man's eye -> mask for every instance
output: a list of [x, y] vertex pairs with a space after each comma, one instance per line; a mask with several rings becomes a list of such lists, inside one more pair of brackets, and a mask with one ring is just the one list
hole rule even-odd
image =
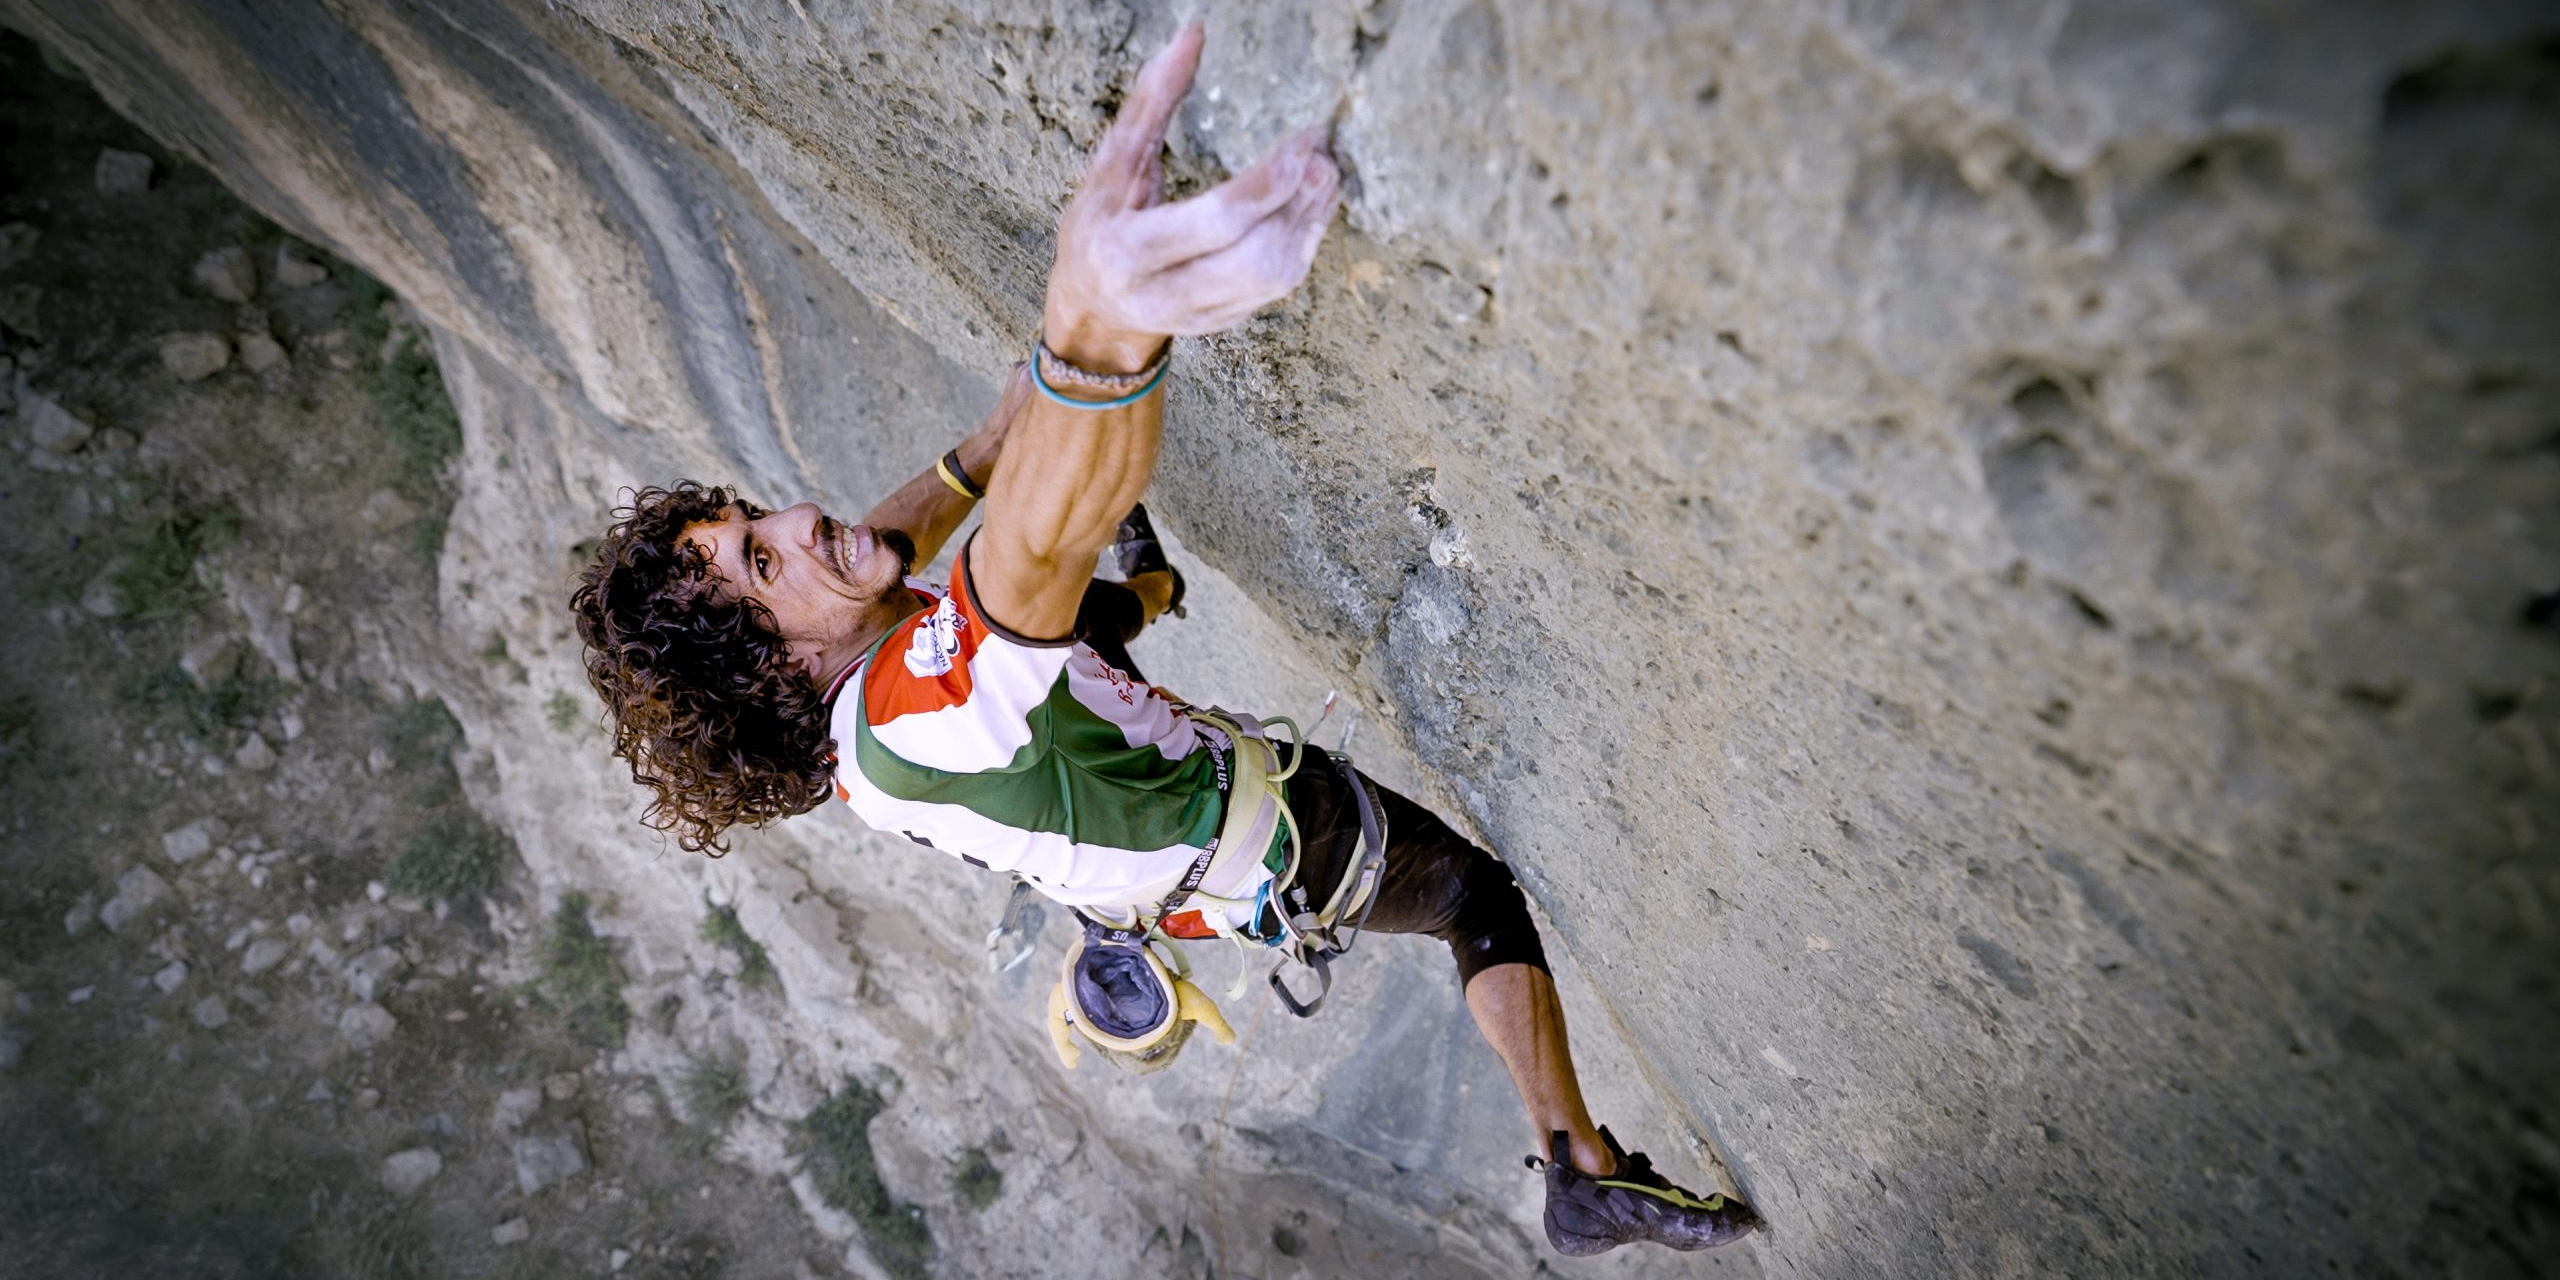
[[754, 562], [755, 569], [760, 577], [766, 580], [771, 579], [770, 556], [760, 552], [756, 556]]

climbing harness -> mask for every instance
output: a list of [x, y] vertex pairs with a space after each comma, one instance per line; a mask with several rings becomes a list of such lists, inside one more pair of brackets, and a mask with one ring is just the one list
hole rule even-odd
[[[1239, 999], [1249, 988], [1253, 946], [1281, 952], [1266, 980], [1282, 1004], [1297, 1018], [1313, 1017], [1330, 991], [1332, 961], [1349, 951], [1364, 927], [1382, 879], [1387, 831], [1374, 791], [1349, 763], [1348, 748], [1358, 717], [1350, 717], [1332, 759], [1351, 795], [1360, 828], [1350, 864], [1329, 898], [1319, 906], [1298, 878], [1305, 847], [1285, 787], [1305, 762], [1305, 735], [1294, 720], [1277, 716], [1267, 722], [1217, 708], [1183, 707], [1181, 713], [1220, 740], [1209, 742], [1224, 803], [1220, 829], [1153, 903], [1115, 914], [1097, 906], [1073, 907], [1084, 928], [1071, 946], [1048, 1002], [1048, 1033], [1063, 1065], [1073, 1070], [1080, 1057], [1077, 1036], [1105, 1051], [1117, 1063], [1142, 1071], [1160, 1069], [1202, 1024], [1223, 1044], [1235, 1039], [1216, 1004], [1196, 984], [1179, 940], [1221, 937], [1236, 946], [1240, 967], [1226, 998]], [[1019, 882], [986, 942], [990, 967], [1001, 973], [1026, 960], [1043, 917]], [[1250, 898], [1222, 896], [1202, 889], [1208, 883], [1230, 884], [1239, 858], [1258, 859], [1270, 874]], [[1314, 994], [1301, 998], [1281, 976], [1292, 961], [1317, 975]], [[895, 626], [878, 638], [848, 676], [875, 661]], [[1268, 732], [1273, 725], [1289, 729], [1286, 764]], [[1321, 728], [1337, 702], [1330, 692], [1313, 726]]]
[[[1050, 1033], [1063, 1064], [1075, 1067], [1070, 1030], [1120, 1054], [1139, 1053], [1141, 1069], [1157, 1069], [1186, 1040], [1190, 1023], [1210, 1023], [1221, 1044], [1233, 1040], [1215, 1006], [1190, 978], [1178, 940], [1220, 936], [1238, 948], [1240, 971], [1226, 998], [1241, 998], [1248, 988], [1252, 946], [1283, 952], [1267, 977], [1271, 989], [1295, 1017], [1312, 1017], [1330, 991], [1332, 961], [1350, 949], [1366, 921], [1383, 873], [1385, 838], [1383, 815], [1369, 786], [1348, 763], [1347, 748], [1356, 720], [1348, 724], [1334, 761], [1353, 797], [1361, 828], [1353, 860], [1329, 899], [1319, 906], [1299, 880], [1304, 844], [1284, 788], [1304, 763], [1304, 737], [1293, 720], [1278, 716], [1267, 722], [1216, 708], [1190, 707], [1183, 714], [1223, 735], [1228, 745], [1218, 757], [1226, 806], [1220, 830], [1155, 905], [1115, 917], [1092, 906], [1077, 909], [1086, 926], [1051, 997]], [[1272, 874], [1251, 899], [1222, 897], [1200, 889], [1242, 857], [1259, 856]], [[1292, 961], [1316, 973], [1315, 993], [1302, 999], [1281, 976]], [[1122, 999], [1129, 991], [1152, 991], [1131, 956], [1146, 956], [1167, 995]], [[1268, 730], [1287, 725], [1290, 749], [1285, 766]], [[1121, 977], [1116, 986], [1077, 966], [1099, 963]], [[1248, 925], [1233, 925], [1230, 911], [1250, 908]], [[1175, 958], [1169, 966], [1158, 958], [1160, 948]], [[1318, 727], [1333, 709], [1329, 694]]]

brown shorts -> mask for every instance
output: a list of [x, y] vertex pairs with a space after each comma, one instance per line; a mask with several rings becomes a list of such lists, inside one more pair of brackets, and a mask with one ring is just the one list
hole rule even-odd
[[[1371, 932], [1428, 934], [1450, 946], [1463, 985], [1486, 968], [1520, 962], [1545, 971], [1549, 967], [1523, 894], [1503, 862], [1463, 838], [1431, 811], [1361, 775], [1377, 797], [1388, 836], [1383, 879], [1364, 927]], [[1319, 904], [1328, 899], [1350, 866], [1360, 829], [1358, 808], [1339, 764], [1320, 748], [1309, 747], [1297, 773], [1287, 784], [1288, 800], [1304, 845], [1299, 879]]]

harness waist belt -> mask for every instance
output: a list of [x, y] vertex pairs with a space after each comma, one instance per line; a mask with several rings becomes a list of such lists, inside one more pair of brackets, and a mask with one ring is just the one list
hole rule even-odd
[[[1215, 883], [1225, 888], [1240, 859], [1257, 864], [1271, 845], [1279, 824], [1279, 807], [1269, 776], [1277, 769], [1277, 752], [1261, 735], [1261, 725], [1251, 717], [1194, 708], [1185, 712], [1193, 719], [1224, 734], [1230, 746], [1222, 755], [1221, 789], [1224, 812], [1219, 832], [1186, 869], [1167, 884], [1161, 893], [1149, 889], [1131, 906], [1145, 924], [1175, 915], [1203, 885]], [[1224, 904], [1236, 901], [1211, 892], [1203, 895]]]

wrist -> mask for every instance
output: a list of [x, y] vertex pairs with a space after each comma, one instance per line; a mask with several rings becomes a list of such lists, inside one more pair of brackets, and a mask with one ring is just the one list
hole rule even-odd
[[991, 476], [992, 468], [983, 466], [973, 468], [958, 447], [944, 454], [935, 464], [935, 472], [945, 486], [964, 500], [973, 502], [985, 497], [987, 482]]
[[969, 476], [982, 488], [992, 475], [1001, 453], [1001, 443], [972, 436], [961, 441], [952, 452], [964, 466]]
[[1101, 375], [1132, 375], [1149, 368], [1170, 339], [1165, 335], [1113, 328], [1084, 311], [1053, 304], [1045, 310], [1041, 340], [1056, 357], [1082, 370]]

